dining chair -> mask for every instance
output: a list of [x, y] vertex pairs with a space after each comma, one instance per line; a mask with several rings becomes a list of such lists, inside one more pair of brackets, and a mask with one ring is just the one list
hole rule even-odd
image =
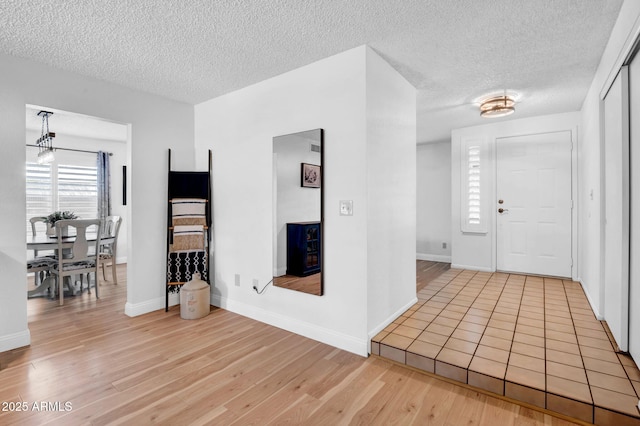
[[[91, 284], [90, 275], [93, 271], [96, 285], [98, 280], [97, 272], [98, 266], [98, 255], [100, 244], [102, 237], [102, 228], [100, 219], [92, 219], [84, 220], [73, 219], [69, 220], [60, 220], [55, 223], [56, 235], [58, 242], [58, 261], [52, 272], [57, 279], [60, 305], [63, 305], [64, 295], [64, 284], [66, 280], [70, 289], [72, 288], [72, 275], [87, 274], [87, 285], [90, 293]], [[68, 243], [69, 239], [62, 237], [63, 228], [67, 227], [71, 230], [75, 229], [75, 237], [72, 243]], [[95, 233], [95, 240], [89, 237], [88, 232]], [[98, 285], [95, 286], [95, 290], [96, 298], [99, 298], [98, 289]]]
[[[34, 237], [36, 237], [38, 233], [36, 224], [39, 223], [43, 223], [45, 224], [45, 228], [46, 230], [47, 222], [47, 217], [43, 216], [34, 216], [36, 217], [31, 217], [29, 220], [31, 225], [32, 235]], [[38, 250], [34, 248], [34, 257], [38, 257]]]
[[34, 273], [34, 282], [35, 288], [28, 291], [28, 295], [32, 296], [37, 294], [40, 295], [46, 288], [49, 293], [51, 290], [50, 286], [44, 284], [48, 284], [47, 278], [51, 276], [51, 272], [58, 262], [54, 257], [46, 256], [42, 256], [27, 260], [27, 273]]
[[103, 241], [100, 246], [99, 253], [99, 261], [102, 271], [103, 278], [106, 282], [105, 265], [111, 266], [112, 278], [113, 282], [117, 285], [117, 272], [116, 268], [117, 250], [117, 243], [119, 231], [122, 220], [121, 216], [107, 216], [104, 221], [103, 226]]
[[[55, 257], [55, 253], [49, 251], [44, 255], [40, 254], [37, 249], [33, 249], [33, 254], [34, 258], [27, 261], [27, 273], [34, 273], [34, 284], [37, 288], [43, 283], [46, 276], [50, 275], [50, 270], [56, 262]], [[36, 237], [38, 233], [36, 223], [44, 223], [46, 228], [47, 217], [43, 216], [36, 216], [29, 219], [33, 237]], [[41, 290], [38, 288], [30, 293]]]

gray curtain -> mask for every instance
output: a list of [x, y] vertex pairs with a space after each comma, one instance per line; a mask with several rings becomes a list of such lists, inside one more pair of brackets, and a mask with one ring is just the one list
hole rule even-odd
[[110, 167], [109, 153], [99, 151], [97, 154], [97, 173], [98, 195], [98, 217], [102, 220], [111, 214]]

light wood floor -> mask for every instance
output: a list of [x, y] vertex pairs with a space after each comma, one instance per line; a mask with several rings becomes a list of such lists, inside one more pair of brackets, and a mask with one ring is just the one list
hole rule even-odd
[[274, 277], [273, 285], [276, 286], [315, 295], [321, 295], [322, 286], [321, 281], [321, 272], [304, 277], [299, 277], [290, 275], [286, 275], [279, 277]]
[[[42, 298], [29, 300], [29, 323], [32, 339], [31, 347], [0, 353], [0, 402], [28, 402], [29, 412], [0, 412], [0, 424], [40, 425], [45, 424], [124, 424], [137, 425], [155, 423], [171, 425], [288, 424], [321, 425], [356, 424], [441, 425], [568, 425], [566, 421], [423, 374], [376, 357], [363, 358], [220, 309], [213, 309], [209, 317], [192, 321], [180, 319], [178, 306], [133, 318], [124, 315], [126, 275], [122, 267], [118, 287], [107, 283], [101, 287], [101, 299], [96, 301], [93, 293], [67, 299], [61, 308], [55, 301]], [[58, 402], [63, 408], [66, 401], [71, 403], [72, 411], [32, 411], [33, 402]]]
[[444, 272], [450, 269], [450, 263], [438, 262], [423, 260], [416, 260], [416, 290], [419, 291], [423, 289], [428, 283], [437, 277]]

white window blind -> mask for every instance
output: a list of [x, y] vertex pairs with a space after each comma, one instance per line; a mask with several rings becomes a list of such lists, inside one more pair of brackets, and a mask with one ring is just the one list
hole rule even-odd
[[479, 225], [481, 222], [481, 212], [480, 208], [481, 204], [480, 171], [480, 146], [474, 145], [467, 148], [468, 163], [467, 165], [468, 193], [467, 220], [470, 225]]
[[88, 219], [97, 218], [97, 168], [68, 165], [58, 165], [57, 195], [58, 201], [58, 210], [74, 212], [79, 218]]
[[462, 148], [462, 185], [463, 189], [462, 193], [461, 214], [461, 231], [471, 233], [486, 233], [487, 229], [486, 225], [487, 219], [484, 213], [483, 208], [487, 196], [486, 191], [486, 185], [484, 181], [484, 168], [486, 168], [486, 156], [483, 141], [479, 139], [463, 141]]
[[66, 210], [74, 212], [79, 218], [88, 219], [97, 218], [97, 168], [89, 166], [49, 164], [38, 164], [34, 162], [27, 162], [26, 167], [26, 233], [28, 237], [32, 233], [29, 218], [36, 216], [46, 216], [57, 210]]
[[[26, 167], [26, 215], [27, 213], [26, 228], [27, 236], [30, 236], [32, 232], [29, 220], [33, 216], [45, 216], [54, 211], [53, 192], [52, 165], [48, 164], [40, 164], [27, 162]], [[40, 224], [43, 228], [45, 226]]]

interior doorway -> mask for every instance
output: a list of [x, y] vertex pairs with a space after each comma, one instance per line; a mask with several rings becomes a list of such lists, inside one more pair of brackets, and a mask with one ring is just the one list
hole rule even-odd
[[[129, 125], [105, 119], [43, 106], [26, 104], [25, 109], [26, 160], [26, 202], [25, 232], [27, 237], [33, 235], [29, 218], [46, 216], [56, 211], [72, 211], [79, 219], [90, 219], [98, 217], [98, 205], [105, 206], [105, 215], [119, 216], [123, 219], [118, 236], [117, 263], [126, 263], [128, 256], [128, 208], [124, 197], [126, 193], [126, 179], [124, 172], [128, 156], [130, 131]], [[36, 146], [45, 131], [41, 111], [49, 111], [47, 132], [55, 135], [52, 141], [52, 156], [45, 161], [39, 156], [43, 149]], [[98, 174], [98, 151], [108, 153], [108, 168], [110, 179], [106, 179], [104, 174]], [[110, 199], [108, 210], [105, 205], [105, 197], [99, 205], [98, 198], [98, 188], [109, 187]], [[46, 232], [46, 224], [38, 222], [35, 230], [38, 234]], [[30, 284], [28, 290], [35, 294], [39, 294], [36, 287]], [[35, 254], [31, 249], [27, 254], [28, 259]], [[110, 273], [106, 277], [111, 280]]]
[[571, 131], [558, 132], [501, 138], [496, 139], [497, 203], [495, 207], [497, 228], [496, 255], [497, 269], [501, 271], [562, 277], [571, 277], [572, 265], [572, 150]]

